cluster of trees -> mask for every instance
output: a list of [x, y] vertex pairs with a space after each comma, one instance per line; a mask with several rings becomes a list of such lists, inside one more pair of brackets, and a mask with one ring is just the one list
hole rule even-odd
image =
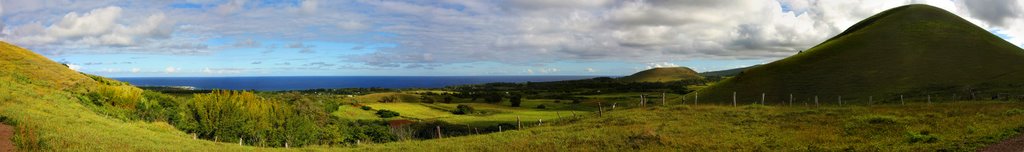
[[97, 88], [79, 96], [80, 101], [95, 111], [126, 120], [160, 121], [167, 122], [179, 129], [203, 139], [236, 143], [240, 141], [248, 145], [276, 147], [312, 145], [331, 145], [378, 142], [398, 141], [397, 135], [390, 133], [386, 123], [382, 121], [356, 121], [343, 119], [330, 115], [340, 105], [339, 101], [316, 99], [300, 93], [277, 93], [260, 95], [256, 93], [244, 91], [222, 91], [216, 90], [209, 93], [194, 94], [190, 100], [156, 92], [140, 90], [129, 86], [120, 86], [102, 85]]

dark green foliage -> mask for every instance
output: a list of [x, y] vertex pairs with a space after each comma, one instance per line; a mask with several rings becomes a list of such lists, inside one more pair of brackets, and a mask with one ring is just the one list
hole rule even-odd
[[421, 95], [419, 100], [424, 103], [432, 104], [435, 103], [435, 99], [429, 95]]
[[539, 109], [546, 109], [547, 107], [543, 104], [538, 105], [536, 108]]
[[522, 96], [517, 94], [518, 95], [514, 95], [508, 99], [512, 107], [520, 107], [520, 106], [522, 102]]
[[471, 114], [475, 112], [475, 109], [472, 107], [468, 105], [461, 104], [457, 106], [455, 111], [452, 112], [455, 114], [461, 114], [459, 115], [466, 114]]
[[492, 103], [500, 103], [502, 100], [502, 95], [498, 93], [490, 93], [486, 95], [485, 96], [485, 102]]
[[908, 143], [933, 143], [939, 140], [937, 136], [929, 134], [931, 133], [927, 131], [921, 131], [919, 132], [907, 132]]
[[361, 106], [360, 109], [365, 110], [372, 110], [372, 107], [367, 106], [363, 105], [365, 106]]
[[398, 116], [401, 115], [397, 112], [385, 109], [380, 109], [382, 110], [378, 110], [375, 114], [382, 118], [389, 118]]
[[395, 96], [384, 96], [386, 97], [382, 97], [378, 102], [385, 103], [391, 103], [399, 101], [397, 100], [399, 99]]
[[453, 101], [453, 97], [451, 96], [446, 96], [443, 98], [443, 102], [446, 103], [451, 103]]

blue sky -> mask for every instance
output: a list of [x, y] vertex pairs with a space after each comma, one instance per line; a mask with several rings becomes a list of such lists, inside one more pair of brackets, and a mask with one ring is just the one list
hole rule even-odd
[[699, 71], [722, 70], [771, 62], [808, 48], [840, 32], [859, 20], [889, 8], [915, 3], [924, 3], [948, 10], [1018, 45], [1024, 44], [1018, 37], [1024, 35], [1024, 5], [1014, 1], [908, 0], [902, 1], [829, 1], [807, 0], [747, 1], [697, 0], [662, 1], [565, 0], [561, 1], [533, 0], [444, 0], [439, 1], [309, 0], [269, 1], [230, 0], [138, 1], [0, 0], [0, 40], [22, 46], [83, 72], [113, 77], [262, 76], [475, 75], [593, 75], [618, 76], [656, 67], [687, 66]]

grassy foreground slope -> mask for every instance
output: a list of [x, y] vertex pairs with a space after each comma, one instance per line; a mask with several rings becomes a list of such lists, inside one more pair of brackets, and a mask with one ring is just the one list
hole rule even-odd
[[668, 67], [666, 68], [655, 68], [642, 71], [636, 73], [619, 79], [627, 82], [667, 82], [685, 80], [702, 79], [703, 77], [693, 70], [689, 68], [685, 67]]
[[644, 109], [631, 109], [608, 112], [602, 117], [591, 115], [584, 119], [566, 120], [555, 126], [532, 127], [528, 129], [481, 135], [432, 140], [389, 143], [360, 146], [358, 151], [637, 151], [857, 151], [970, 151], [1015, 135], [1024, 129], [1024, 124], [1017, 123], [1024, 120], [1024, 105], [1016, 103], [980, 102], [962, 102], [954, 103], [871, 106], [811, 108], [807, 107], [783, 107], [751, 105], [737, 107], [708, 105], [696, 106], [679, 105]]
[[[736, 76], [699, 91], [699, 99], [704, 101], [731, 102], [734, 91], [740, 103], [758, 102], [764, 92], [768, 103], [782, 103], [788, 101], [791, 93], [797, 101], [810, 101], [815, 95], [828, 103], [835, 103], [841, 95], [844, 101], [864, 103], [873, 97], [873, 101], [899, 102], [900, 95], [922, 102], [930, 95], [936, 100], [971, 99], [988, 99], [1001, 93], [1024, 94], [1024, 50], [953, 14], [935, 7], [917, 4], [890, 9], [857, 23], [842, 33], [806, 51], [778, 61], [748, 69]], [[693, 99], [693, 93], [687, 97]]]
[[127, 122], [95, 113], [80, 104], [76, 95], [96, 89], [103, 84], [35, 53], [7, 43], [0, 42], [0, 117], [4, 117], [5, 123], [16, 126], [17, 130], [14, 141], [16, 146], [26, 151], [68, 149], [87, 151], [134, 150], [153, 150], [157, 149], [174, 150], [252, 150], [252, 147], [246, 148], [201, 140], [194, 140], [184, 133], [165, 123]]

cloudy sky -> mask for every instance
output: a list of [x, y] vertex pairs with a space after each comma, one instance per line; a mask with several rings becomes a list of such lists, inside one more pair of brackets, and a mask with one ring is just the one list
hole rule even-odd
[[808, 48], [840, 32], [861, 19], [890, 8], [913, 3], [925, 3], [953, 12], [1017, 45], [1024, 45], [1024, 4], [1013, 0], [909, 0], [905, 1], [853, 0], [624, 0], [440, 0], [436, 1], [354, 0], [255, 1], [249, 0], [124, 1], [110, 0], [83, 1], [61, 0], [0, 0], [0, 40], [22, 46], [83, 72], [115, 77], [160, 76], [280, 76], [315, 75], [624, 75], [652, 67], [687, 66], [699, 71], [719, 70], [770, 62]]

